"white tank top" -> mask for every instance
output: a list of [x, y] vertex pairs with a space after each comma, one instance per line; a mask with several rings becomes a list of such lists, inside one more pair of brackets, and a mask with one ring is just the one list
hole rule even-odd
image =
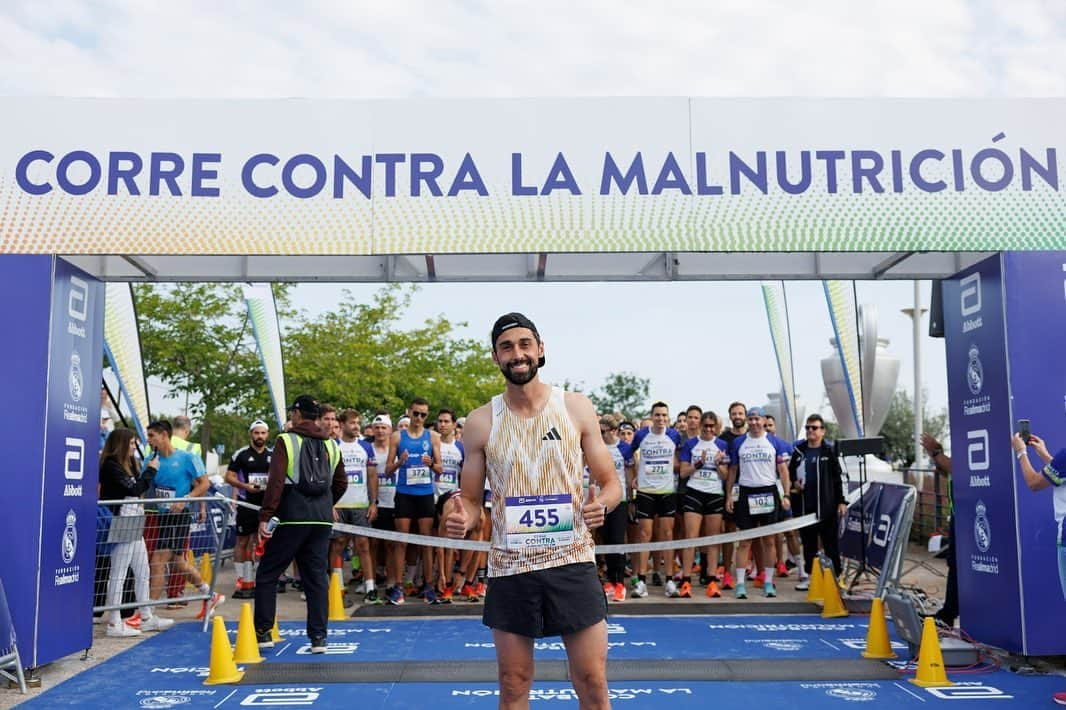
[[562, 388], [553, 387], [544, 410], [527, 420], [510, 412], [501, 394], [492, 399], [492, 426], [485, 450], [487, 479], [492, 493], [492, 532], [488, 571], [490, 577], [506, 576], [575, 563], [594, 561], [594, 543], [581, 515], [583, 466], [580, 434], [567, 412]]

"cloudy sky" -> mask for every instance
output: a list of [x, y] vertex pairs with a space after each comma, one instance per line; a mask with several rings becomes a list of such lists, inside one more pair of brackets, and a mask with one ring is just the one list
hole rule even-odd
[[[962, 2], [958, 0], [870, 2], [487, 2], [184, 2], [147, 4], [139, 1], [67, 2], [32, 1], [0, 3], [0, 94], [10, 96], [343, 98], [658, 96], [764, 97], [1037, 97], [1066, 95], [1066, 2]], [[411, 323], [441, 312], [471, 324], [465, 335], [484, 336], [498, 312], [519, 308], [538, 320], [549, 347], [548, 379], [598, 386], [606, 372], [631, 371], [652, 379], [652, 394], [678, 409], [693, 401], [721, 411], [732, 398], [761, 403], [778, 385], [760, 293], [755, 284], [686, 284], [620, 285], [425, 286], [411, 313]], [[797, 282], [787, 288], [794, 329], [797, 388], [809, 411], [823, 407], [818, 360], [829, 353], [830, 325], [819, 283]], [[898, 311], [913, 302], [911, 282], [859, 284], [859, 300], [877, 305], [891, 352], [902, 360], [900, 386], [913, 390], [911, 322]], [[934, 408], [947, 404], [943, 341], [922, 339], [924, 380]], [[328, 308], [342, 293], [338, 286], [307, 285], [297, 288], [296, 303], [312, 314]], [[662, 335], [654, 343], [631, 335], [636, 324], [654, 323]], [[367, 298], [373, 287], [355, 286], [355, 298]], [[159, 412], [161, 391], [153, 388], [153, 409]]]

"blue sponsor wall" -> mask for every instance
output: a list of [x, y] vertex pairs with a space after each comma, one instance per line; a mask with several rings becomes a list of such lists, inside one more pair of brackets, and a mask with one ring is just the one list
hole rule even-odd
[[1066, 366], [1059, 354], [1066, 345], [1066, 292], [1064, 286], [1066, 252], [1004, 253], [985, 260], [944, 282], [944, 306], [958, 574], [962, 626], [978, 640], [1030, 655], [1066, 654], [1066, 603], [1056, 575], [1054, 521], [1050, 491], [1029, 492], [1015, 463], [1010, 440], [1018, 417], [1031, 419], [1034, 432], [1045, 437], [1053, 451], [1066, 445]]
[[92, 599], [95, 553], [96, 501], [104, 295], [102, 284], [56, 256], [0, 256], [0, 282], [14, 339], [3, 352], [0, 392], [11, 415], [0, 433], [10, 484], [5, 489], [5, 515], [0, 517], [0, 534], [8, 542], [4, 555], [0, 555], [0, 577], [4, 579], [23, 663], [36, 667], [92, 645]]

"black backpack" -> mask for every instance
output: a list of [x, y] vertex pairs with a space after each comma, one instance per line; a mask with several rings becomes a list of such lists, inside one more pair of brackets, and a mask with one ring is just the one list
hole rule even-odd
[[288, 451], [294, 452], [291, 456], [290, 477], [294, 483], [296, 490], [305, 496], [314, 498], [330, 493], [333, 475], [340, 458], [340, 451], [335, 441], [300, 437], [291, 433], [283, 434]]

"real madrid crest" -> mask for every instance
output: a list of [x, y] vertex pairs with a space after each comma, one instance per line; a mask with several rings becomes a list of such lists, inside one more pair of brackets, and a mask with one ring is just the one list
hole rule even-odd
[[983, 384], [983, 369], [979, 355], [979, 351], [976, 345], [971, 345], [968, 354], [968, 363], [966, 373], [967, 382], [969, 389], [974, 396], [980, 394]]
[[62, 542], [62, 558], [65, 564], [70, 564], [74, 559], [77, 549], [78, 536], [76, 527], [77, 519], [76, 515], [71, 508], [66, 516]]
[[83, 393], [83, 376], [80, 363], [81, 363], [80, 356], [77, 351], [73, 351], [71, 355], [68, 382], [69, 390], [71, 397], [74, 402], [79, 402]]
[[991, 538], [990, 526], [986, 512], [986, 505], [980, 500], [976, 503], [975, 512], [974, 535], [976, 545], [980, 552], [985, 553], [990, 548]]

